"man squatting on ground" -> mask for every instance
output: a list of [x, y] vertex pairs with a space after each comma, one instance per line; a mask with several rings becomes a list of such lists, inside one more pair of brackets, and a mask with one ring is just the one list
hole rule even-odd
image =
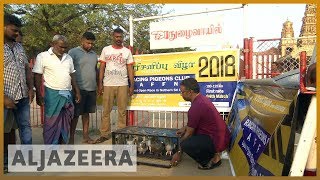
[[198, 163], [199, 163], [198, 168], [203, 170], [212, 169], [219, 166], [221, 164], [221, 160], [220, 153], [226, 149], [229, 143], [230, 137], [230, 133], [223, 119], [217, 110], [209, 99], [201, 94], [200, 93], [200, 88], [198, 82], [193, 78], [189, 78], [182, 81], [180, 87], [181, 95], [185, 101], [191, 101], [191, 106], [188, 112], [188, 121], [186, 126], [178, 130], [176, 134], [181, 137], [180, 144], [181, 150], [175, 153], [172, 158], [171, 163], [174, 167], [181, 160], [181, 156], [182, 152], [186, 153]]

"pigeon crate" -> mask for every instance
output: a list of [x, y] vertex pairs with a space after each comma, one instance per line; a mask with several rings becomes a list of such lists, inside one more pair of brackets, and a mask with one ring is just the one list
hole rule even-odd
[[145, 127], [129, 126], [122, 129], [112, 132], [112, 144], [120, 144], [137, 145], [137, 155], [138, 161], [137, 159], [138, 164], [152, 165], [162, 167], [170, 167], [170, 161], [174, 153], [178, 151], [179, 147], [179, 139], [175, 132], [179, 129], [175, 129], [159, 128]]

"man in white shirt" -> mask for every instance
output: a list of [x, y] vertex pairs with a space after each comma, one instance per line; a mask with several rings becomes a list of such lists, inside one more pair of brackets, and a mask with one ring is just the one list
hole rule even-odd
[[[75, 80], [75, 72], [72, 57], [65, 53], [67, 48], [67, 38], [61, 35], [54, 35], [52, 42], [52, 47], [47, 51], [38, 54], [33, 70], [35, 79], [36, 95], [36, 101], [39, 106], [44, 106], [45, 114], [45, 119], [43, 128], [44, 144], [60, 144], [64, 143], [67, 144], [69, 140], [70, 124], [74, 114], [74, 105], [72, 101], [71, 89], [75, 90], [75, 95], [76, 103], [79, 103], [81, 99], [80, 91]], [[45, 89], [44, 98], [40, 90], [41, 86], [42, 76], [43, 75]]]
[[132, 96], [134, 91], [134, 74], [133, 67], [134, 61], [130, 50], [123, 46], [123, 30], [119, 28], [115, 28], [113, 32], [113, 44], [103, 48], [99, 61], [100, 61], [100, 66], [98, 86], [99, 94], [103, 94], [103, 114], [101, 126], [100, 131], [100, 137], [96, 141], [96, 143], [101, 143], [109, 139], [111, 131], [110, 122], [110, 115], [114, 102], [116, 96], [116, 100], [118, 112], [118, 128], [124, 128], [126, 125], [126, 112], [128, 101], [129, 96]]

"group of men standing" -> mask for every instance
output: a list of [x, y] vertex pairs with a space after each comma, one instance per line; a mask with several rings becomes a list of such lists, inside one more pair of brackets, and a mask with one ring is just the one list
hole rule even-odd
[[[91, 144], [103, 142], [111, 138], [110, 114], [115, 101], [118, 108], [118, 128], [126, 127], [126, 111], [129, 97], [133, 95], [134, 89], [134, 74], [133, 67], [134, 61], [130, 50], [123, 46], [123, 32], [119, 27], [113, 30], [113, 44], [108, 46], [104, 47], [99, 59], [93, 49], [95, 38], [94, 34], [86, 31], [82, 36], [80, 46], [73, 48], [67, 53], [68, 45], [67, 37], [60, 35], [55, 35], [51, 42], [51, 46], [48, 50], [38, 54], [31, 73], [27, 57], [21, 44], [15, 41], [22, 26], [21, 22], [16, 16], [5, 14], [4, 29], [4, 122], [8, 120], [7, 113], [11, 112], [18, 126], [21, 144], [32, 144], [32, 133], [30, 123], [30, 104], [34, 97], [33, 87], [35, 87], [37, 104], [44, 107], [44, 117], [43, 132], [44, 144], [73, 144], [75, 131], [79, 116], [82, 115], [83, 133], [83, 142]], [[180, 86], [181, 95], [183, 99], [192, 103], [191, 107], [188, 113], [188, 125], [177, 131], [177, 135], [181, 137], [181, 149], [173, 155], [172, 164], [176, 165], [181, 159], [181, 153], [185, 152], [199, 163], [199, 169], [211, 169], [221, 165], [220, 153], [227, 148], [230, 134], [221, 116], [208, 98], [200, 94], [199, 84], [194, 78], [184, 79]], [[103, 95], [103, 114], [99, 138], [93, 141], [89, 136], [89, 113], [95, 113], [97, 95]], [[44, 94], [42, 88], [42, 80], [44, 84]], [[98, 70], [97, 62], [101, 62]], [[5, 168], [7, 163], [5, 159]]]
[[[82, 35], [80, 46], [73, 48], [67, 53], [68, 41], [66, 37], [62, 35], [55, 35], [52, 40], [49, 49], [37, 55], [35, 63], [32, 70], [30, 69], [27, 56], [21, 43], [17, 42], [16, 39], [22, 26], [20, 19], [13, 15], [5, 14], [4, 35], [4, 121], [8, 120], [7, 114], [11, 113], [14, 115], [9, 118], [14, 118], [18, 126], [21, 144], [32, 144], [32, 132], [30, 122], [30, 104], [33, 100], [34, 96], [34, 86], [35, 90], [37, 104], [44, 107], [44, 119], [43, 132], [44, 144], [73, 144], [75, 131], [79, 116], [82, 115], [83, 133], [83, 142], [88, 143], [101, 143], [111, 138], [110, 115], [115, 98], [117, 101], [119, 116], [118, 124], [120, 128], [126, 126], [126, 111], [128, 99], [133, 93], [133, 58], [130, 50], [123, 46], [123, 32], [120, 28], [116, 28], [113, 33], [113, 44], [104, 48], [98, 62], [98, 56], [93, 50], [95, 39], [94, 33], [86, 32]], [[103, 95], [103, 101], [104, 105], [101, 132], [101, 136], [96, 140], [92, 140], [89, 136], [89, 113], [94, 113], [96, 109], [97, 92]], [[100, 69], [96, 68], [99, 61], [100, 63]], [[42, 91], [42, 83], [44, 86], [44, 94]]]

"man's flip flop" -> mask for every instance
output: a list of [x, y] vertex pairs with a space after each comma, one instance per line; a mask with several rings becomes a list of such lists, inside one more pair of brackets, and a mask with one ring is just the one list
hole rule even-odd
[[173, 167], [178, 165], [180, 161], [175, 161], [171, 163], [170, 162], [169, 166]]
[[96, 143], [101, 143], [106, 141], [110, 138], [107, 138], [102, 136], [98, 138], [95, 142]]
[[85, 139], [87, 140], [83, 140], [82, 143], [89, 144], [95, 144], [97, 142], [91, 139]]
[[204, 170], [208, 170], [213, 169], [221, 165], [221, 164], [222, 163], [220, 159], [218, 162], [214, 163], [211, 161], [205, 166], [200, 165], [199, 163], [198, 168], [199, 169]]

